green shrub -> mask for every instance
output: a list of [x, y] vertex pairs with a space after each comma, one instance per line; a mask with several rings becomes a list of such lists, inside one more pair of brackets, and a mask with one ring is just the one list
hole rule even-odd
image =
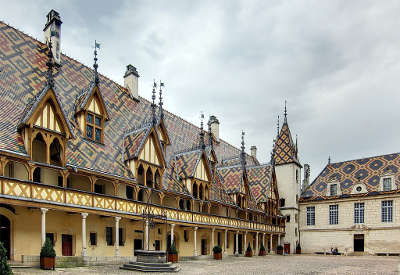
[[0, 241], [0, 274], [5, 275], [11, 275], [13, 274], [11, 269], [9, 265], [8, 266], [7, 257], [7, 251], [3, 245], [2, 241], [1, 243]]
[[277, 250], [283, 250], [283, 246], [282, 245], [278, 245], [277, 248]]
[[52, 241], [48, 238], [46, 238], [46, 240], [42, 248], [41, 249], [40, 256], [43, 257], [52, 257], [52, 258], [56, 257], [56, 253], [53, 247]]
[[178, 254], [178, 252], [175, 245], [175, 241], [174, 241], [171, 246], [169, 253], [170, 254]]
[[222, 252], [222, 248], [218, 245], [216, 246], [214, 246], [213, 251], [215, 253], [221, 253]]
[[265, 248], [263, 244], [261, 244], [260, 251], [265, 251]]
[[249, 242], [246, 252], [252, 252], [252, 250], [250, 244]]

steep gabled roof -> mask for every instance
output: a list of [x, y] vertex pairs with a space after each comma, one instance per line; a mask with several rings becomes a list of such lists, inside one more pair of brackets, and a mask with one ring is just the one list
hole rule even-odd
[[75, 105], [76, 105], [76, 113], [81, 112], [79, 111], [87, 110], [90, 102], [90, 99], [97, 95], [99, 99], [99, 102], [104, 113], [104, 117], [107, 121], [109, 118], [107, 108], [105, 104], [104, 99], [100, 90], [100, 87], [94, 82], [95, 81], [91, 82], [88, 89], [87, 90], [83, 90], [77, 97]]
[[241, 165], [235, 165], [233, 166], [229, 166], [221, 167], [217, 168], [217, 171], [221, 178], [227, 192], [230, 193], [236, 193], [240, 191], [241, 189], [242, 183], [243, 185], [244, 172]]
[[[313, 182], [304, 191], [301, 196], [303, 201], [306, 200], [317, 200], [330, 199], [333, 197], [327, 196], [328, 183], [332, 182], [339, 183], [342, 197], [375, 195], [381, 193], [379, 190], [379, 185], [381, 176], [389, 175], [393, 175], [395, 180], [396, 190], [387, 192], [400, 192], [399, 188], [400, 186], [400, 153], [394, 153], [392, 154], [384, 155], [328, 164], [325, 167]], [[353, 192], [353, 187], [360, 183], [366, 186], [366, 193], [357, 194]], [[333, 198], [339, 197], [338, 195]]]
[[125, 147], [124, 154], [124, 160], [130, 160], [138, 157], [138, 155], [146, 140], [149, 134], [152, 127], [152, 124], [147, 124], [137, 129], [132, 131], [132, 132], [127, 134], [124, 139], [124, 149]]
[[269, 164], [264, 164], [257, 166], [247, 166], [248, 178], [248, 182], [252, 193], [257, 203], [262, 202], [266, 202], [268, 199], [271, 192], [272, 177], [272, 173], [273, 167]]
[[193, 177], [199, 162], [203, 153], [201, 149], [196, 150], [180, 153], [175, 156], [176, 162], [176, 167], [178, 175], [183, 178], [188, 178]]
[[285, 120], [284, 124], [283, 124], [279, 135], [275, 143], [274, 150], [274, 157], [275, 165], [280, 165], [284, 164], [295, 163], [301, 166], [301, 165], [298, 159], [296, 146], [293, 141], [291, 133], [287, 122], [286, 119]]

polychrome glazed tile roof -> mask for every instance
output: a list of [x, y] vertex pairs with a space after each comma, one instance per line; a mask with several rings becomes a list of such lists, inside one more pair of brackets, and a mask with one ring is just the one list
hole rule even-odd
[[193, 177], [198, 163], [199, 162], [202, 155], [202, 150], [198, 149], [199, 150], [195, 150], [177, 154], [176, 157], [176, 166], [177, 172], [180, 177], [185, 178]]
[[275, 165], [278, 165], [292, 163], [296, 163], [300, 165], [300, 163], [297, 156], [297, 150], [296, 146], [293, 141], [291, 133], [287, 122], [286, 119], [285, 120], [284, 124], [283, 124], [279, 135], [276, 141], [274, 149], [275, 153], [274, 152], [274, 157]]
[[248, 181], [249, 186], [254, 197], [257, 203], [262, 202], [266, 202], [271, 191], [272, 171], [270, 164], [264, 164], [257, 166], [251, 166], [247, 167]]
[[[379, 186], [381, 177], [387, 175], [393, 175], [395, 180], [396, 192], [400, 184], [400, 153], [395, 153], [386, 155], [370, 157], [354, 160], [328, 164], [310, 185], [302, 194], [302, 200], [316, 200], [331, 199], [327, 192], [328, 184], [332, 182], [339, 183], [341, 192], [341, 196], [337, 196], [333, 198], [366, 195], [374, 195], [379, 194]], [[358, 184], [363, 184], [366, 188], [367, 192], [358, 194], [354, 192], [353, 187]]]
[[[105, 104], [109, 119], [104, 124], [104, 144], [95, 143], [83, 137], [76, 120], [75, 114], [87, 100], [89, 91], [93, 88], [94, 71], [68, 56], [61, 54], [61, 67], [56, 68], [54, 73], [55, 93], [64, 112], [74, 138], [68, 141], [66, 151], [66, 165], [101, 173], [126, 178], [134, 177], [123, 161], [136, 155], [145, 134], [140, 130], [151, 117], [151, 103], [142, 97], [137, 101], [133, 100], [126, 89], [103, 75], [99, 75], [99, 90]], [[46, 66], [47, 58], [46, 54], [47, 46], [16, 29], [7, 25], [0, 21], [0, 147], [0, 151], [6, 151], [26, 155], [23, 140], [17, 129], [18, 125], [37, 102], [40, 95], [46, 85]], [[163, 188], [168, 191], [180, 193], [187, 193], [186, 188], [177, 180], [175, 166], [180, 164], [174, 162], [175, 153], [198, 145], [200, 129], [194, 125], [171, 113], [164, 111], [164, 121], [171, 143], [166, 150], [167, 167], [163, 177]], [[218, 160], [234, 158], [240, 154], [240, 150], [220, 139], [212, 144]], [[229, 200], [225, 190], [221, 191], [222, 183], [218, 181], [212, 188], [211, 197], [217, 200]], [[252, 165], [257, 164], [257, 160], [247, 155], [247, 164]]]
[[148, 124], [139, 129], [135, 130], [132, 132], [127, 134], [124, 139], [124, 147], [125, 149], [124, 160], [130, 160], [137, 157], [146, 140], [147, 137], [151, 129], [152, 124]]

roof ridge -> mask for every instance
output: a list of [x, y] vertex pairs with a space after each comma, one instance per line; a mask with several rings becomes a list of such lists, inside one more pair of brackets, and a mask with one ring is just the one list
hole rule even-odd
[[375, 158], [387, 156], [395, 154], [400, 154], [400, 152], [395, 152], [397, 153], [391, 153], [379, 155], [359, 158], [336, 162], [331, 162], [330, 166], [331, 165], [336, 164], [349, 162], [363, 160], [373, 158]]

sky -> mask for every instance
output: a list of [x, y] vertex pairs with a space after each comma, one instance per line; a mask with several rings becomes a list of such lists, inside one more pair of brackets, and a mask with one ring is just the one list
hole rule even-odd
[[153, 79], [165, 82], [164, 96], [165, 108], [196, 125], [200, 125], [200, 113], [217, 116], [220, 122], [220, 137], [235, 146], [240, 146], [241, 130], [245, 131], [246, 151], [250, 152], [250, 145], [257, 145], [257, 158], [263, 162], [269, 161], [279, 115], [282, 121], [285, 100], [287, 101], [288, 121], [294, 140], [297, 133], [300, 162], [311, 164], [311, 181], [315, 178], [328, 162], [328, 155], [335, 162], [400, 151], [400, 127], [396, 126], [400, 119], [400, 113], [397, 107], [400, 101], [399, 83], [400, 79], [400, 1], [293, 1], [254, 0], [244, 1], [174, 1], [0, 1], [0, 20], [9, 24], [42, 41], [46, 15], [52, 8], [59, 12], [62, 20], [61, 52], [91, 67], [93, 63], [93, 45], [95, 39], [101, 43], [99, 54], [99, 72], [122, 85], [127, 64], [135, 65], [139, 73], [139, 95], [150, 100]]

